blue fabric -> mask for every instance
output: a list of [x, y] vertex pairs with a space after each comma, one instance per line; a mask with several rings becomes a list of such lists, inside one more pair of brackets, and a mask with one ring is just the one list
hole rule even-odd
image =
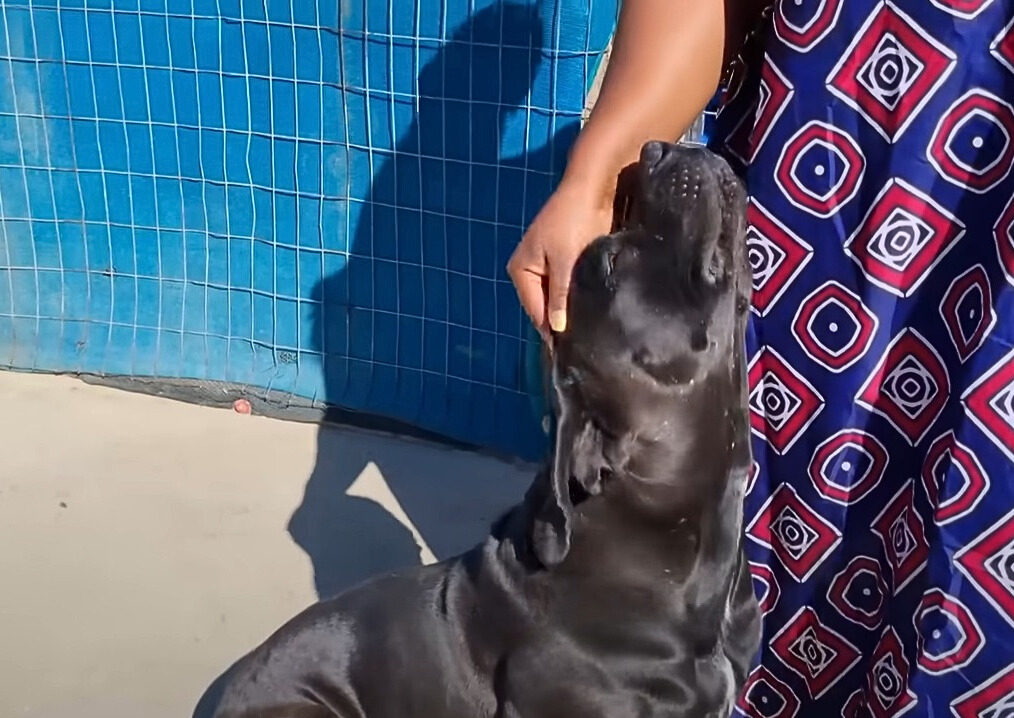
[[748, 550], [766, 613], [762, 654], [738, 707], [750, 716], [1014, 716], [1014, 229], [1014, 107], [1014, 4], [1008, 0], [785, 0], [776, 4], [757, 42], [761, 53], [744, 52], [744, 66], [730, 86], [713, 144], [742, 169], [749, 188], [748, 244], [754, 275], [753, 319], [748, 339], [756, 474], [746, 507]]

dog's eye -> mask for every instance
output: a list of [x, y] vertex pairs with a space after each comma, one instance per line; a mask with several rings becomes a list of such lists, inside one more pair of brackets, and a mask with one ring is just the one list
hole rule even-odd
[[617, 249], [609, 252], [607, 256], [607, 261], [608, 273], [611, 274], [615, 271], [616, 264], [619, 253]]

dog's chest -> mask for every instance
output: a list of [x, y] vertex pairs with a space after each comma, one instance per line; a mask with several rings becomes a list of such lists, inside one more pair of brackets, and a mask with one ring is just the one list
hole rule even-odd
[[551, 641], [512, 656], [505, 672], [506, 680], [499, 683], [497, 716], [511, 716], [515, 718], [728, 718], [737, 694], [736, 680], [730, 664], [721, 652], [701, 660], [687, 656], [674, 644], [663, 650], [661, 642], [635, 627], [624, 637], [606, 632], [595, 637], [586, 635], [579, 643]]

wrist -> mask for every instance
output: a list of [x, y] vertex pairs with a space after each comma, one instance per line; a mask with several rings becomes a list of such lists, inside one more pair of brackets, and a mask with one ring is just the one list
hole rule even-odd
[[594, 210], [606, 211], [611, 208], [617, 191], [617, 181], [599, 172], [588, 172], [576, 168], [566, 171], [558, 186], [556, 193], [568, 196], [584, 207]]
[[615, 154], [616, 144], [608, 141], [599, 141], [587, 128], [579, 135], [570, 153], [560, 185], [561, 190], [579, 197], [586, 202], [603, 209], [611, 208], [615, 197], [621, 172], [632, 160], [622, 160]]

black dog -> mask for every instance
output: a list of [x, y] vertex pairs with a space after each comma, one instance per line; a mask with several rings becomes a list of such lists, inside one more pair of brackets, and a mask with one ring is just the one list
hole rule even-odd
[[590, 244], [576, 265], [570, 297], [568, 330], [554, 338], [554, 378], [559, 422], [554, 456], [519, 505], [500, 518], [483, 544], [446, 562], [380, 577], [305, 610], [242, 660], [227, 687], [216, 715], [220, 718], [724, 718], [729, 715], [759, 643], [759, 612], [743, 550], [742, 503], [750, 463], [744, 341], [751, 275], [745, 259], [743, 189], [723, 160], [703, 149], [649, 142], [640, 155], [635, 225]]

